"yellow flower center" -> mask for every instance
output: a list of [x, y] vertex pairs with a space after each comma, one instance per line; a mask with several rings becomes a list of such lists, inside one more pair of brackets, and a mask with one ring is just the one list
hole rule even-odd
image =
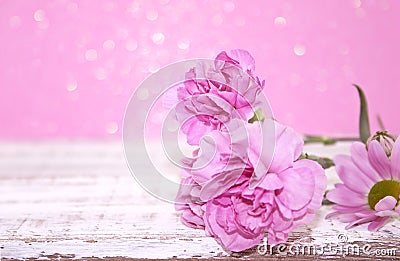
[[374, 210], [375, 206], [379, 201], [387, 196], [391, 196], [394, 197], [398, 202], [399, 200], [400, 188], [400, 184], [398, 181], [392, 180], [384, 180], [375, 184], [371, 189], [368, 195], [368, 203], [371, 209]]

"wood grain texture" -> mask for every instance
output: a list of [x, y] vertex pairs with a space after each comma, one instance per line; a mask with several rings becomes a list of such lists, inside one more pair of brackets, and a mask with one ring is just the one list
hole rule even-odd
[[[400, 226], [398, 220], [394, 220], [377, 233], [369, 233], [363, 225], [355, 230], [344, 231], [344, 224], [324, 219], [331, 207], [325, 206], [319, 211], [313, 223], [292, 233], [286, 246], [287, 255], [281, 254], [275, 248], [272, 254], [260, 255], [256, 248], [240, 253], [227, 253], [211, 238], [205, 236], [204, 231], [190, 229], [181, 224], [172, 204], [159, 201], [148, 194], [137, 184], [127, 168], [124, 158], [121, 144], [109, 142], [61, 142], [21, 143], [1, 142], [0, 148], [0, 251], [2, 260], [19, 259], [68, 260], [72, 259], [99, 260], [106, 257], [111, 260], [128, 260], [137, 258], [160, 259], [192, 259], [211, 258], [218, 259], [235, 258], [241, 260], [259, 260], [269, 258], [296, 257], [302, 259], [331, 259], [343, 257], [359, 260], [372, 258], [377, 259], [400, 259]], [[350, 144], [341, 144], [329, 147], [314, 145], [305, 147], [308, 152], [329, 156], [339, 153], [348, 153]], [[356, 245], [361, 248], [367, 244], [371, 245], [370, 254], [344, 249]], [[299, 252], [306, 245], [317, 250], [317, 254], [303, 254]], [[327, 174], [331, 185], [337, 178], [333, 170], [329, 170]], [[332, 251], [317, 255], [322, 246], [333, 247]], [[348, 240], [344, 243], [338, 243], [338, 235]], [[378, 251], [387, 251], [380, 256]], [[340, 254], [340, 245], [344, 250]], [[292, 246], [292, 254], [288, 251]]]

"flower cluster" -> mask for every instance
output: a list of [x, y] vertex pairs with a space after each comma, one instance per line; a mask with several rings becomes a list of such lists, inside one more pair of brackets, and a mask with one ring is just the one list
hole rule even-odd
[[303, 140], [292, 128], [280, 124], [263, 114], [257, 97], [262, 94], [264, 83], [255, 74], [254, 58], [244, 49], [219, 53], [212, 66], [200, 64], [186, 73], [186, 81], [175, 89], [178, 102], [176, 108], [176, 117], [182, 126], [181, 130], [186, 136], [187, 143], [197, 147], [192, 158], [185, 161], [181, 186], [176, 199], [176, 207], [180, 212], [181, 221], [190, 228], [204, 229], [207, 235], [213, 237], [226, 249], [232, 251], [240, 251], [253, 247], [261, 242], [266, 233], [270, 244], [286, 242], [289, 233], [299, 225], [310, 223], [314, 216], [315, 210], [320, 208], [326, 186], [326, 179], [323, 168], [316, 162], [306, 159], [299, 159], [303, 148]]

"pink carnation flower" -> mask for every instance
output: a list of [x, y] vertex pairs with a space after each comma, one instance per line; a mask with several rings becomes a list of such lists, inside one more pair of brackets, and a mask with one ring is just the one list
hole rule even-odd
[[335, 184], [335, 188], [327, 194], [327, 199], [337, 204], [332, 208], [336, 211], [327, 216], [327, 218], [335, 217], [342, 222], [347, 223], [346, 229], [369, 222], [368, 229], [371, 231], [377, 231], [386, 223], [391, 216], [398, 216], [400, 212], [399, 202], [400, 186], [400, 139], [398, 138], [394, 145], [389, 159], [386, 151], [378, 141], [374, 140], [370, 142], [367, 150], [365, 144], [358, 142], [354, 143], [351, 148], [351, 156], [341, 155], [337, 156], [334, 160], [337, 172], [343, 184]]
[[[254, 58], [250, 55], [250, 53], [244, 50], [236, 49], [235, 50], [225, 51], [222, 52], [217, 55], [216, 60], [220, 60], [225, 62], [226, 63], [225, 68], [225, 70], [234, 69], [234, 71], [236, 67], [240, 67], [242, 70], [246, 71], [249, 75], [254, 76], [255, 70], [255, 62]], [[230, 64], [236, 66], [230, 68], [228, 65]], [[232, 75], [232, 73], [231, 73], [227, 75]]]
[[205, 228], [209, 235], [213, 236], [222, 246], [231, 251], [242, 251], [261, 243], [265, 232], [268, 231], [268, 243], [275, 244], [286, 242], [290, 232], [300, 225], [311, 223], [314, 217], [314, 211], [320, 207], [325, 187], [325, 178], [323, 170], [317, 163], [307, 160], [301, 160], [292, 167], [280, 173], [271, 173], [267, 174], [260, 185], [253, 190], [248, 188], [251, 172], [245, 171], [237, 183], [220, 196], [206, 203], [203, 207]]
[[[241, 251], [252, 247], [260, 243], [264, 237], [265, 228], [269, 225], [272, 208], [260, 207], [253, 203], [256, 197], [254, 193], [248, 191], [248, 182], [252, 173], [252, 169], [246, 169], [234, 185], [221, 195], [207, 202], [204, 206], [204, 214], [203, 218], [207, 235], [214, 237], [223, 247], [231, 251]], [[261, 201], [266, 198], [261, 196]]]
[[[203, 208], [204, 202], [200, 201], [199, 197], [199, 193], [200, 187], [187, 173], [183, 172], [186, 176], [182, 179], [180, 189], [178, 193], [175, 201], [180, 203], [174, 205], [177, 211], [181, 211], [180, 216], [181, 222], [187, 226], [192, 228], [199, 229], [204, 229], [205, 227], [203, 219], [204, 212]], [[181, 203], [186, 202], [185, 205]]]
[[[234, 185], [246, 168], [251, 168], [248, 157], [248, 153], [250, 146], [248, 142], [247, 130], [245, 126], [249, 124], [237, 119], [233, 119], [226, 124], [228, 131], [213, 130], [201, 139], [199, 149], [195, 151], [194, 158], [185, 162], [188, 174], [199, 187], [197, 196], [202, 201], [207, 201], [220, 195], [233, 185]], [[201, 151], [200, 155], [197, 154]]]
[[224, 128], [224, 124], [233, 118], [239, 118], [247, 121], [253, 116], [257, 106], [256, 99], [264, 84], [258, 78], [253, 76], [255, 65], [253, 57], [247, 51], [241, 50], [234, 50], [228, 53], [223, 52], [218, 55], [213, 65], [210, 69], [206, 64], [202, 63], [196, 67], [191, 69], [186, 75], [187, 80], [177, 88], [177, 103], [180, 101], [176, 108], [176, 115], [179, 122], [183, 124], [182, 129], [183, 133], [187, 135], [187, 140], [190, 145], [198, 145], [203, 136], [213, 130], [219, 130]]
[[[204, 228], [209, 236], [213, 236], [222, 246], [231, 251], [241, 251], [252, 247], [260, 243], [264, 237], [264, 232], [268, 230], [268, 243], [275, 244], [285, 242], [290, 232], [299, 225], [310, 223], [313, 218], [314, 211], [320, 207], [322, 199], [326, 186], [326, 179], [323, 169], [315, 162], [308, 160], [296, 160], [302, 151], [303, 141], [291, 128], [276, 124], [276, 148], [273, 161], [268, 171], [263, 174], [256, 188], [250, 188], [250, 181], [254, 172], [250, 159], [246, 162], [234, 161], [232, 169], [240, 169], [240, 173], [232, 172], [221, 172], [221, 165], [227, 163], [218, 155], [216, 160], [207, 165], [202, 175], [202, 169], [196, 170], [196, 174], [187, 173], [188, 177], [184, 180], [184, 184], [191, 184], [190, 188], [184, 185], [178, 196], [178, 202], [188, 202], [182, 205], [177, 204], [177, 209], [182, 210], [181, 219], [184, 224], [196, 228]], [[207, 181], [207, 187], [206, 200], [201, 196], [205, 186], [195, 181]], [[222, 147], [229, 147], [229, 140], [220, 139], [216, 143]]]

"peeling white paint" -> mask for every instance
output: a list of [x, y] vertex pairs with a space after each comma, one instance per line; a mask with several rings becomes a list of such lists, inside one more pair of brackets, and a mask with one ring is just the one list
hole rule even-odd
[[[204, 231], [190, 229], [180, 223], [173, 205], [159, 201], [142, 190], [135, 182], [128, 170], [124, 160], [121, 143], [111, 143], [81, 142], [31, 143], [4, 143], [0, 143], [0, 235], [1, 257], [6, 258], [44, 257], [58, 253], [68, 258], [97, 257], [170, 258], [175, 256], [179, 258], [229, 256], [213, 239], [205, 236]], [[366, 230], [366, 226], [362, 226], [355, 230], [344, 231], [345, 224], [323, 219], [331, 208], [324, 206], [318, 213], [314, 222], [310, 225], [294, 232], [287, 243], [310, 243], [315, 244], [336, 243], [338, 234], [346, 234], [350, 242], [374, 242], [382, 247], [389, 246], [398, 247], [400, 252], [400, 227], [398, 221], [388, 224], [381, 232], [371, 233]], [[329, 147], [318, 145], [306, 146], [306, 152], [328, 156], [349, 152], [349, 144], [345, 143]], [[333, 168], [327, 174], [330, 185], [339, 180]], [[254, 250], [251, 257], [260, 257]]]

